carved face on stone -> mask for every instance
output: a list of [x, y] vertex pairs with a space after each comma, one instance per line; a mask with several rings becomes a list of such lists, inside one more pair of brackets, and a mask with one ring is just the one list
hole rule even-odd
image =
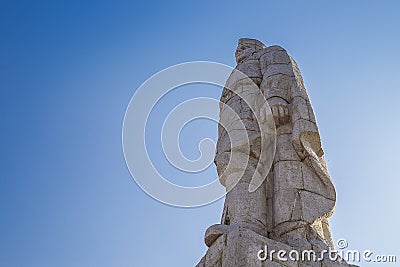
[[254, 53], [266, 47], [264, 44], [256, 39], [250, 38], [240, 38], [238, 42], [238, 46], [235, 53], [236, 59], [237, 64], [240, 64]]
[[247, 58], [253, 54], [255, 52], [256, 52], [255, 46], [247, 43], [242, 43], [240, 44], [239, 44], [236, 50], [235, 55], [237, 64], [241, 63], [242, 62]]

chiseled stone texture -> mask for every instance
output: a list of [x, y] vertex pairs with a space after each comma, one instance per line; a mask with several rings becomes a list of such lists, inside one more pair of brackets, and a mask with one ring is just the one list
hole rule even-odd
[[[316, 235], [308, 235], [310, 242], [314, 244], [315, 257], [314, 261], [312, 254], [305, 253], [302, 258], [303, 251], [258, 234], [250, 230], [245, 226], [235, 225], [226, 233], [218, 237], [210, 247], [206, 254], [195, 267], [222, 267], [226, 266], [233, 267], [306, 267], [347, 267], [356, 266], [347, 263], [338, 256], [335, 262], [323, 253], [321, 258], [321, 252], [324, 248], [319, 247], [321, 242]], [[278, 251], [284, 251], [285, 254], [278, 255]], [[298, 256], [293, 252], [294, 248], [299, 253]]]
[[[220, 121], [215, 161], [221, 183], [227, 190], [221, 222], [210, 227], [205, 233], [205, 243], [210, 248], [197, 266], [202, 267], [220, 266], [224, 267], [255, 266], [316, 266], [320, 267], [337, 266], [351, 266], [342, 260], [332, 261], [327, 258], [320, 262], [302, 261], [289, 261], [283, 262], [276, 259], [261, 261], [257, 258], [257, 252], [266, 245], [271, 249], [287, 251], [293, 249], [299, 251], [311, 249], [318, 251], [334, 249], [328, 219], [334, 211], [336, 200], [336, 192], [329, 175], [325, 160], [315, 115], [299, 69], [295, 61], [281, 46], [267, 46], [255, 39], [241, 38], [235, 54], [237, 63], [236, 70], [229, 77], [221, 96], [220, 113]], [[270, 132], [273, 127], [276, 133], [273, 138], [276, 142], [274, 157], [266, 158], [266, 155], [273, 155], [271, 148], [267, 143], [271, 140], [265, 133]], [[260, 184], [253, 184], [252, 177], [258, 177]], [[270, 108], [266, 111], [265, 100]], [[272, 123], [268, 125], [268, 117]]]

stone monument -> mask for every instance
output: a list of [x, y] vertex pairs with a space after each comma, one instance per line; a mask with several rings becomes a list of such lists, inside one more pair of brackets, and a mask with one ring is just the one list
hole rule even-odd
[[[334, 250], [328, 219], [334, 211], [336, 199], [336, 193], [327, 169], [315, 116], [297, 64], [281, 46], [266, 46], [256, 39], [240, 38], [235, 55], [237, 64], [235, 69], [248, 77], [260, 94], [248, 93], [250, 87], [233, 72], [227, 81], [221, 97], [220, 122], [215, 162], [221, 183], [227, 190], [221, 222], [208, 228], [205, 234], [205, 242], [208, 247], [206, 254], [196, 267], [285, 266], [352, 266], [337, 256], [333, 258], [330, 251]], [[265, 122], [268, 116], [273, 122], [274, 141], [262, 132], [265, 127], [271, 134], [271, 125]], [[245, 130], [235, 132], [234, 122], [238, 117]], [[241, 134], [246, 134], [247, 141], [240, 144], [233, 139], [242, 139]], [[231, 117], [226, 106], [237, 115]], [[232, 157], [237, 157], [232, 165], [228, 164]], [[267, 101], [267, 111], [263, 110]], [[243, 95], [251, 96], [244, 100]]]

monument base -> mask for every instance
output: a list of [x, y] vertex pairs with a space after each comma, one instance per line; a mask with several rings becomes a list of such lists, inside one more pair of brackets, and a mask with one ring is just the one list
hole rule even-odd
[[196, 267], [281, 267], [303, 267], [307, 266], [316, 267], [344, 267], [357, 266], [349, 264], [341, 258], [333, 250], [322, 253], [321, 245], [316, 244], [312, 245], [313, 250], [307, 250], [299, 251], [292, 247], [285, 244], [258, 234], [242, 226], [231, 226], [228, 232], [220, 235], [210, 246], [208, 250]]

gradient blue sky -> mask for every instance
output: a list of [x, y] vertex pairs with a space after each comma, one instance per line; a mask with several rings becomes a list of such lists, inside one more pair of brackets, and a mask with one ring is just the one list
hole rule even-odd
[[[145, 194], [132, 179], [125, 165], [121, 144], [121, 128], [125, 109], [136, 88], [154, 73], [174, 64], [195, 60], [210, 60], [234, 66], [234, 52], [238, 37], [255, 37], [268, 45], [277, 44], [286, 48], [299, 64], [317, 116], [330, 171], [338, 192], [337, 209], [331, 220], [334, 239], [346, 237], [352, 249], [371, 249], [377, 254], [395, 254], [400, 259], [398, 224], [399, 220], [399, 133], [400, 96], [398, 83], [400, 55], [400, 4], [396, 1], [100, 1], [2, 1], [0, 5], [0, 108], [1, 112], [0, 205], [0, 266], [11, 267], [114, 266], [194, 266], [206, 250], [203, 240], [204, 231], [210, 225], [219, 221], [222, 207], [222, 200], [202, 208], [188, 209], [176, 208], [161, 204]], [[182, 136], [185, 152], [192, 156], [197, 154], [198, 126], [194, 123]], [[204, 135], [216, 137], [216, 124], [205, 122]], [[219, 92], [205, 89], [203, 95], [219, 97]], [[155, 153], [155, 160], [161, 161], [163, 157]], [[366, 266], [386, 266], [382, 264], [362, 264]]]

